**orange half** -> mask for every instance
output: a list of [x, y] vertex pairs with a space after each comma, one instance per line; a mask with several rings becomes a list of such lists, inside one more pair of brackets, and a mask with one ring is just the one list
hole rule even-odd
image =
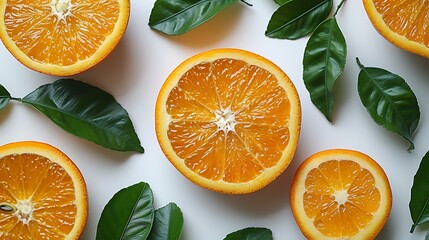
[[88, 211], [88, 206], [86, 186], [83, 177], [74, 163], [63, 153], [57, 149], [44, 143], [34, 142], [18, 142], [0, 146], [0, 239], [9, 239], [36, 240], [47, 239], [51, 240], [78, 239], [85, 227]]
[[26, 66], [34, 70], [51, 75], [66, 76], [77, 74], [90, 68], [105, 58], [118, 43], [125, 31], [130, 13], [130, 0], [1, 0], [0, 5], [0, 37], [6, 47], [16, 59]]
[[181, 63], [169, 76], [159, 92], [155, 113], [156, 133], [161, 147], [166, 156], [181, 173], [196, 184], [214, 191], [237, 194], [253, 192], [267, 185], [282, 173], [292, 160], [297, 146], [300, 131], [301, 115], [300, 101], [296, 90], [291, 80], [280, 68], [267, 59], [247, 51], [236, 49], [217, 49], [198, 54]]
[[292, 212], [299, 227], [306, 238], [311, 240], [330, 239], [370, 240], [375, 238], [387, 221], [392, 205], [392, 195], [390, 185], [386, 175], [381, 167], [370, 157], [360, 152], [343, 149], [333, 149], [320, 152], [311, 156], [303, 162], [296, 172], [291, 189], [291, 204]]
[[429, 9], [429, 2], [425, 0], [363, 0], [363, 3], [368, 16], [374, 26], [382, 36], [395, 45], [407, 51], [429, 58], [429, 19], [428, 15]]

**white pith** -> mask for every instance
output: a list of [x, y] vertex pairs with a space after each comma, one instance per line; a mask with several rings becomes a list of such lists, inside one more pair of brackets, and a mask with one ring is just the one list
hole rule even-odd
[[338, 204], [339, 205], [343, 205], [347, 202], [348, 202], [349, 195], [347, 191], [347, 190], [342, 189], [344, 190], [341, 190], [334, 192], [333, 197], [334, 195], [335, 200]]
[[223, 109], [215, 111], [216, 118], [215, 122], [218, 127], [219, 132], [220, 131], [224, 131], [226, 133], [230, 131], [234, 131], [235, 133], [235, 127], [236, 123], [235, 118], [235, 114], [231, 109], [227, 108], [225, 109]]
[[66, 21], [66, 17], [72, 14], [72, 11], [71, 11], [74, 6], [71, 2], [71, 0], [52, 0], [50, 5], [52, 10], [52, 14], [58, 17], [59, 20]]
[[20, 221], [24, 223], [22, 224], [27, 224], [32, 220], [34, 220], [33, 215], [34, 208], [30, 200], [19, 200], [16, 205], [16, 210], [14, 214], [18, 219]]

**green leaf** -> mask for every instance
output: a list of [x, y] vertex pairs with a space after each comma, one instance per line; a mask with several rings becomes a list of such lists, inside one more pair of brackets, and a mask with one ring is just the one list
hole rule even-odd
[[429, 232], [428, 230], [425, 236], [425, 240], [429, 240]]
[[187, 32], [209, 20], [222, 10], [227, 7], [239, 1], [240, 0], [177, 0], [173, 1], [169, 0], [156, 0], [151, 12], [149, 22], [149, 26], [153, 29], [157, 30], [169, 35], [179, 35]]
[[226, 240], [273, 240], [272, 233], [273, 232], [269, 229], [265, 228], [257, 228], [251, 227], [253, 228], [246, 228], [229, 234], [223, 239]]
[[0, 110], [2, 110], [7, 105], [11, 98], [10, 94], [0, 83]]
[[96, 240], [121, 240], [146, 239], [151, 230], [154, 218], [153, 197], [149, 184], [142, 182], [123, 189], [118, 192], [112, 197], [103, 210], [97, 227]]
[[414, 224], [412, 226], [411, 232], [413, 232], [416, 226], [424, 223], [429, 222], [429, 188], [428, 184], [429, 180], [429, 152], [427, 152], [421, 161], [418, 169], [414, 177], [413, 185], [411, 189], [411, 197], [409, 207], [412, 219]]
[[51, 84], [43, 85], [22, 99], [22, 102], [30, 105], [37, 109], [66, 131], [107, 148], [120, 151], [134, 151], [143, 152], [143, 149], [126, 110], [109, 94], [100, 89], [85, 83], [69, 79], [60, 79]]
[[403, 78], [386, 70], [372, 67], [365, 67], [356, 59], [361, 69], [358, 79], [358, 91], [362, 102], [375, 122], [390, 131], [397, 133], [406, 139], [410, 143], [408, 150], [414, 149], [412, 138], [418, 126], [420, 117], [420, 112], [416, 96]]
[[308, 42], [304, 53], [303, 64], [303, 79], [306, 87], [310, 94], [311, 101], [325, 116], [330, 121], [332, 121], [332, 112], [334, 101], [334, 94], [333, 89], [336, 81], [343, 71], [346, 61], [347, 51], [347, 47], [345, 39], [337, 23], [336, 18], [329, 18], [319, 25], [311, 36]]
[[169, 203], [169, 204], [155, 211], [155, 218], [152, 229], [148, 238], [148, 240], [179, 240], [181, 236], [182, 231], [184, 222], [183, 215], [179, 207], [174, 203]]
[[292, 1], [287, 1], [274, 12], [270, 20], [265, 33], [266, 36], [271, 38], [290, 39], [297, 39], [312, 33], [319, 24], [329, 16], [333, 6], [333, 0], [290, 0]]

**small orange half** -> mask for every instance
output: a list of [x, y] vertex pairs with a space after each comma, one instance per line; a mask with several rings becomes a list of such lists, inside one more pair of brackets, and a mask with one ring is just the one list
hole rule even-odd
[[87, 220], [88, 210], [88, 204], [86, 186], [83, 178], [78, 168], [66, 155], [56, 148], [44, 143], [36, 142], [17, 142], [0, 146], [0, 239], [11, 239], [36, 240], [47, 239], [51, 240], [78, 239], [84, 229]]
[[307, 239], [314, 240], [326, 239], [331, 240], [337, 239], [366, 240], [374, 239], [386, 223], [392, 207], [392, 194], [388, 179], [384, 171], [372, 158], [358, 151], [342, 149], [333, 149], [320, 152], [311, 156], [302, 163], [296, 172], [291, 189], [291, 204], [292, 212], [299, 227]]
[[181, 173], [197, 185], [219, 192], [235, 194], [250, 193], [262, 188], [271, 182], [283, 172], [292, 160], [297, 146], [300, 131], [301, 115], [300, 101], [294, 85], [287, 75], [277, 66], [267, 59], [249, 51], [234, 49], [216, 49], [195, 55], [182, 63], [171, 73], [159, 92], [155, 113], [156, 133], [161, 147], [166, 156]]
[[373, 25], [380, 34], [393, 44], [407, 51], [429, 58], [429, 19], [428, 15], [429, 9], [429, 2], [425, 0], [362, 0], [367, 14]]
[[6, 47], [16, 59], [26, 66], [34, 70], [51, 75], [64, 76], [74, 75], [90, 68], [105, 58], [117, 44], [124, 33], [127, 26], [130, 12], [130, 0], [0, 0], [0, 37]]

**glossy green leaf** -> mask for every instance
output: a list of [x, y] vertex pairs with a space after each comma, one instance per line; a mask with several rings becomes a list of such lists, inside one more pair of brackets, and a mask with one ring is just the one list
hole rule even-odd
[[281, 5], [273, 14], [270, 20], [265, 33], [266, 37], [285, 39], [297, 39], [312, 33], [318, 25], [328, 17], [333, 7], [333, 0], [291, 0]]
[[183, 215], [180, 208], [174, 203], [169, 203], [169, 204], [155, 211], [155, 217], [152, 229], [148, 238], [148, 240], [179, 240], [181, 236], [183, 227], [184, 221]]
[[149, 22], [149, 26], [153, 29], [157, 30], [169, 35], [178, 35], [183, 34], [191, 30], [209, 20], [222, 10], [227, 7], [239, 1], [240, 0], [177, 0], [173, 1], [169, 0], [156, 0], [151, 12]]
[[147, 183], [142, 182], [123, 189], [118, 192], [112, 197], [103, 210], [97, 227], [96, 240], [123, 240], [146, 239], [151, 230], [154, 218], [153, 197], [150, 187]]
[[326, 20], [318, 26], [310, 38], [305, 49], [303, 61], [303, 79], [306, 87], [310, 94], [311, 101], [325, 116], [330, 121], [332, 121], [332, 112], [335, 96], [333, 91], [334, 85], [336, 81], [343, 71], [345, 66], [347, 53], [347, 47], [345, 39], [337, 23], [336, 18], [331, 18]]
[[414, 177], [413, 184], [411, 190], [411, 197], [409, 205], [411, 216], [414, 224], [412, 226], [411, 232], [413, 232], [416, 226], [424, 223], [429, 222], [429, 188], [428, 184], [429, 180], [429, 152], [427, 152], [421, 161], [418, 169]]
[[273, 240], [272, 232], [270, 229], [264, 228], [256, 228], [253, 227], [249, 228], [245, 228], [229, 234], [223, 239], [225, 240]]
[[7, 105], [11, 98], [10, 94], [0, 83], [0, 110], [4, 108]]
[[360, 98], [362, 102], [375, 122], [390, 131], [397, 133], [406, 139], [410, 143], [408, 151], [414, 149], [412, 138], [418, 126], [420, 118], [420, 112], [416, 96], [403, 78], [397, 75], [383, 69], [371, 67], [365, 67], [357, 60], [358, 64], [361, 68], [358, 79], [358, 90]]
[[22, 99], [22, 102], [30, 105], [37, 109], [66, 131], [107, 148], [120, 151], [134, 151], [143, 152], [140, 142], [127, 112], [111, 95], [93, 86], [79, 81], [68, 79], [60, 79], [51, 84], [43, 85]]

